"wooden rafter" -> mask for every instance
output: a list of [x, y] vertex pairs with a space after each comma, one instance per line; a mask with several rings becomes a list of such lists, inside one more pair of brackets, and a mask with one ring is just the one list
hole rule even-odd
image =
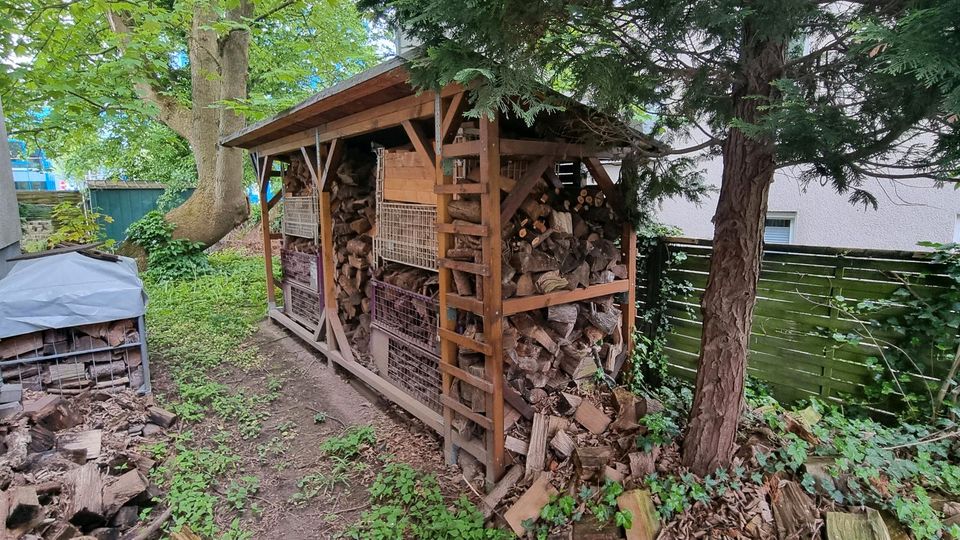
[[337, 138], [330, 141], [329, 147], [326, 160], [318, 188], [320, 192], [329, 191], [328, 182], [333, 170], [339, 167], [342, 156], [343, 148], [343, 143], [341, 139]]
[[315, 186], [319, 186], [320, 179], [315, 168], [314, 169], [313, 160], [307, 148], [305, 147], [300, 147], [301, 152], [303, 156], [309, 171], [312, 181]]
[[594, 157], [588, 157], [582, 161], [592, 176], [599, 186], [614, 210], [622, 217], [624, 216], [624, 210], [621, 198], [613, 182], [598, 158]]
[[541, 156], [526, 172], [517, 183], [501, 205], [500, 220], [503, 223], [509, 221], [520, 207], [535, 186], [538, 181], [553, 162], [554, 158], [551, 156]]
[[452, 97], [449, 107], [443, 117], [441, 126], [437, 136], [439, 144], [448, 144], [453, 140], [459, 127], [462, 122], [462, 114], [466, 109], [468, 102], [466, 92], [460, 92]]
[[402, 125], [422, 162], [427, 169], [432, 169], [435, 165], [435, 153], [433, 149], [419, 125], [407, 120], [403, 120]]

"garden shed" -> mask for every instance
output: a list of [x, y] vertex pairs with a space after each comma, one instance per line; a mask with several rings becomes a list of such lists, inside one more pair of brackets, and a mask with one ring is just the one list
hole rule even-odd
[[[262, 219], [270, 317], [442, 435], [448, 461], [466, 452], [485, 465], [487, 480], [499, 479], [517, 446], [516, 430], [530, 431], [534, 403], [563, 397], [564, 390], [584, 380], [617, 374], [628, 356], [636, 311], [636, 233], [622, 217], [622, 198], [600, 161], [622, 150], [614, 143], [597, 144], [598, 124], [611, 121], [575, 101], [529, 126], [517, 118], [464, 118], [469, 98], [463, 87], [452, 83], [437, 92], [417, 90], [410, 85], [406, 59], [397, 58], [352, 77], [271, 118], [249, 126], [221, 140], [223, 145], [248, 149], [259, 177], [263, 216], [283, 204], [281, 306], [276, 298], [268, 218]], [[284, 188], [270, 199], [272, 181], [282, 182]]]

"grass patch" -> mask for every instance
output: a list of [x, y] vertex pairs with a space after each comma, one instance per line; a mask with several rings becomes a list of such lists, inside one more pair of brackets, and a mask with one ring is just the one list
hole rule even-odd
[[164, 404], [179, 415], [187, 425], [215, 415], [223, 420], [225, 429], [210, 440], [198, 440], [190, 429], [174, 437], [173, 445], [153, 445], [146, 450], [165, 463], [155, 471], [154, 479], [167, 490], [166, 502], [173, 508], [173, 521], [178, 526], [186, 524], [202, 536], [237, 539], [250, 538], [235, 519], [225, 531], [217, 525], [216, 514], [218, 508], [237, 509], [241, 500], [260, 488], [257, 482], [246, 476], [227, 485], [227, 480], [237, 472], [239, 457], [232, 449], [234, 438], [249, 439], [261, 434], [263, 421], [269, 416], [267, 405], [279, 397], [280, 381], [271, 380], [266, 392], [261, 394], [234, 390], [217, 380], [226, 367], [248, 369], [260, 366], [262, 361], [255, 348], [244, 346], [265, 314], [266, 288], [262, 257], [247, 257], [229, 251], [210, 255], [211, 272], [192, 279], [162, 282], [147, 278], [145, 283], [150, 299], [147, 316], [148, 340], [157, 368], [169, 373], [175, 385], [174, 392], [163, 397]]

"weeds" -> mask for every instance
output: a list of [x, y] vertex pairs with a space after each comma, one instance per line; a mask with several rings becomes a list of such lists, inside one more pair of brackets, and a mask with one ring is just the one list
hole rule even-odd
[[347, 431], [344, 435], [336, 437], [330, 437], [321, 444], [320, 449], [325, 454], [330, 457], [347, 459], [357, 457], [363, 448], [371, 446], [377, 441], [372, 426], [354, 426]]

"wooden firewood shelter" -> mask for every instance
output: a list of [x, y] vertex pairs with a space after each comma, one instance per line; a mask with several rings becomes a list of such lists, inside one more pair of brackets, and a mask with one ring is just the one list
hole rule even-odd
[[[603, 297], [609, 299], [601, 308], [617, 315], [615, 335], [603, 350], [610, 358], [607, 372], [619, 370], [630, 350], [635, 316], [636, 232], [620, 218], [622, 199], [599, 159], [612, 149], [591, 147], [573, 109], [552, 114], [531, 126], [507, 117], [467, 119], [468, 95], [460, 85], [450, 84], [438, 92], [418, 91], [410, 85], [406, 59], [396, 58], [348, 79], [271, 118], [249, 126], [220, 141], [223, 145], [248, 149], [259, 178], [269, 317], [442, 435], [447, 459], [453, 462], [463, 450], [485, 465], [488, 481], [499, 479], [510, 456], [505, 447], [505, 410], [533, 416], [522, 395], [504, 380], [517, 339], [505, 345], [505, 323], [512, 316], [546, 310]], [[378, 346], [378, 332], [366, 337], [370, 351], [357, 351], [357, 332], [346, 328], [344, 317], [364, 321], [371, 301], [375, 327], [378, 315], [399, 305], [386, 288], [366, 293], [373, 285], [366, 276], [381, 258], [434, 272], [428, 282], [436, 285], [432, 311], [418, 311], [436, 318], [434, 331], [420, 347], [436, 378], [435, 399], [423, 400], [426, 390], [403, 381], [422, 366], [413, 365], [396, 372], [377, 369], [377, 362], [361, 359], [382, 349], [392, 356], [408, 349]], [[619, 238], [608, 242], [582, 224], [579, 244], [593, 248], [592, 264], [578, 263], [579, 280], [538, 268], [518, 274], [514, 285], [510, 244], [525, 236], [520, 255], [533, 253], [529, 244], [571, 237], [570, 220], [579, 225], [585, 220], [570, 214], [588, 210], [597, 214], [608, 211]], [[348, 178], [343, 166], [353, 156], [368, 159], [377, 183], [375, 224], [364, 222], [374, 212], [362, 206], [374, 198], [362, 179]], [[565, 342], [554, 333], [520, 328], [522, 336], [533, 336], [556, 356]], [[271, 239], [283, 237], [284, 282], [275, 283]], [[412, 213], [385, 215], [393, 208], [427, 210], [428, 233], [417, 228]], [[409, 247], [404, 242], [426, 243], [427, 256], [388, 255], [393, 247]], [[270, 233], [270, 211], [284, 201], [284, 235]], [[308, 182], [295, 196], [287, 179], [298, 174]], [[600, 260], [596, 245], [614, 246], [615, 256]], [[400, 238], [391, 238], [389, 219], [400, 218]], [[579, 335], [574, 309], [565, 334]], [[352, 211], [350, 222], [337, 221], [337, 212]], [[279, 284], [284, 292], [284, 307], [278, 307], [276, 288]], [[373, 245], [372, 267], [363, 259], [368, 245]], [[307, 256], [289, 251], [293, 245], [307, 246]], [[468, 354], [478, 362], [467, 369], [461, 360]], [[466, 423], [481, 436], [467, 437], [462, 426]], [[284, 181], [284, 189], [273, 194], [273, 181]], [[536, 188], [544, 191], [540, 200], [528, 200]], [[538, 375], [558, 374], [570, 378], [555, 368]], [[288, 256], [303, 259], [288, 268]]]

